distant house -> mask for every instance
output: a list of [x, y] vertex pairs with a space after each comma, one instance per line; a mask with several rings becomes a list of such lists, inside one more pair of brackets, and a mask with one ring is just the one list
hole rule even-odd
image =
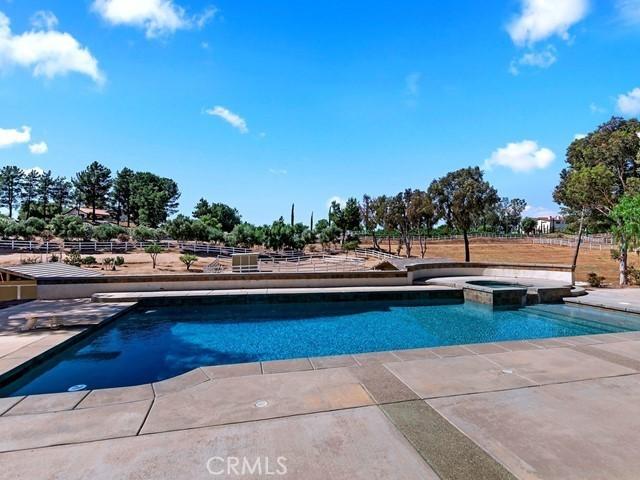
[[536, 218], [537, 225], [536, 226], [536, 232], [544, 234], [549, 233], [561, 232], [565, 230], [567, 226], [565, 218], [561, 216], [549, 216], [547, 217], [540, 217]]
[[[86, 221], [93, 221], [93, 212], [92, 208], [86, 207], [75, 207], [64, 213], [64, 215], [69, 216], [77, 216]], [[108, 211], [104, 209], [96, 209], [95, 212], [96, 222], [103, 223], [109, 223], [113, 221], [112, 217]]]

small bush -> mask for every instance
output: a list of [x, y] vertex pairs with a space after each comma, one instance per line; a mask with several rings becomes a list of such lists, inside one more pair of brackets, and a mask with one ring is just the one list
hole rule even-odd
[[640, 269], [638, 269], [633, 266], [628, 266], [627, 271], [628, 279], [631, 285], [640, 285]]
[[179, 258], [181, 262], [185, 264], [187, 271], [189, 271], [191, 266], [198, 260], [198, 256], [191, 254], [184, 254], [179, 257]]
[[148, 246], [145, 248], [145, 253], [149, 254], [152, 260], [152, 265], [153, 269], [155, 269], [157, 264], [157, 259], [158, 255], [164, 251], [164, 250], [161, 245], [157, 244], [153, 244]]
[[27, 257], [21, 258], [21, 264], [34, 264], [41, 263], [40, 258], [38, 257], [32, 256], [34, 257]]
[[591, 287], [593, 287], [597, 288], [601, 287], [605, 278], [604, 276], [599, 276], [597, 273], [593, 272], [589, 272], [587, 276], [587, 281]]
[[81, 263], [88, 266], [97, 264], [97, 261], [95, 257], [90, 255], [83, 258], [82, 257]]
[[64, 259], [64, 263], [70, 265], [80, 267], [82, 263], [82, 259], [80, 253], [75, 251], [71, 251], [73, 252], [68, 253], [66, 257]]
[[55, 263], [59, 262], [59, 256], [56, 254], [52, 254], [50, 257], [49, 262], [51, 263]]
[[125, 261], [124, 257], [120, 256], [116, 256], [114, 260], [114, 265], [116, 266], [120, 266], [124, 264], [125, 262]]

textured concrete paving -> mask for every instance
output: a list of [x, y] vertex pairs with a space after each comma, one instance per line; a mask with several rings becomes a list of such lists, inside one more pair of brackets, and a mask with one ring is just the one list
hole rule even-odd
[[[36, 452], [19, 452], [0, 456], [3, 477], [14, 479], [37, 479], [51, 478], [54, 471], [58, 478], [68, 480], [106, 480], [129, 478], [149, 479], [276, 478], [315, 480], [339, 479], [360, 480], [435, 480], [439, 478], [377, 407], [363, 408], [242, 424], [142, 436], [84, 444], [43, 449]], [[259, 457], [262, 474], [232, 475], [213, 475], [228, 465], [219, 458], [247, 458], [253, 465]], [[269, 469], [273, 474], [267, 475], [265, 459], [270, 459]], [[283, 472], [281, 465], [287, 468], [285, 475], [276, 475], [276, 471]]]
[[[327, 369], [317, 371], [230, 378], [205, 382], [169, 395], [157, 397], [141, 433], [149, 433], [280, 417], [370, 405], [372, 401], [355, 376], [345, 369]], [[261, 401], [267, 403], [262, 408], [256, 405]]]
[[[269, 374], [260, 363], [201, 368], [175, 378], [151, 385], [0, 400], [0, 449], [0, 462], [9, 478], [211, 478], [206, 468], [209, 457], [245, 457], [254, 463], [287, 458], [288, 474], [282, 478], [305, 479], [399, 478], [484, 479], [541, 478], [640, 478], [640, 464], [634, 449], [640, 417], [636, 399], [640, 397], [639, 334], [594, 335], [590, 344], [547, 342], [538, 346], [527, 342], [503, 342], [484, 347], [473, 346], [328, 358], [326, 363], [345, 366], [330, 367], [319, 360], [277, 363], [277, 370], [289, 368], [290, 372]], [[244, 478], [268, 478], [258, 474]]]
[[640, 427], [640, 375], [550, 385], [533, 388], [429, 400], [429, 404], [520, 478], [567, 479], [640, 479], [640, 457], [637, 450]]

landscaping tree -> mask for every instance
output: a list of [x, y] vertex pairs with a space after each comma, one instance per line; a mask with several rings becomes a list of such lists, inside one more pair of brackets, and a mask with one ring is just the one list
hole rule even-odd
[[[613, 223], [612, 233], [617, 241], [621, 243], [622, 241], [626, 242], [628, 248], [640, 253], [638, 249], [640, 246], [640, 193], [632, 196], [628, 195], [623, 196], [612, 211], [611, 216]], [[627, 274], [632, 270], [628, 267]]]
[[40, 181], [40, 175], [38, 171], [33, 169], [23, 177], [22, 186], [21, 216], [26, 219], [30, 218], [33, 211], [33, 207], [38, 195], [38, 188]]
[[87, 235], [88, 232], [81, 218], [74, 216], [57, 215], [52, 219], [51, 224], [54, 234], [66, 240], [75, 239], [84, 239]]
[[369, 195], [365, 194], [360, 205], [360, 211], [363, 225], [366, 233], [371, 234], [373, 247], [374, 249], [379, 250], [378, 241], [376, 235], [376, 230], [378, 227], [378, 221], [375, 209], [377, 199], [372, 199]]
[[526, 235], [530, 235], [535, 232], [536, 226], [537, 228], [537, 224], [536, 220], [530, 217], [524, 217], [521, 222], [521, 226], [522, 230]]
[[55, 180], [52, 175], [51, 170], [45, 172], [40, 176], [37, 190], [39, 202], [42, 210], [42, 218], [46, 221], [50, 218], [49, 213], [49, 204], [51, 200], [53, 195], [54, 185]]
[[123, 215], [127, 217], [127, 227], [130, 227], [132, 217], [136, 216], [134, 212], [134, 185], [135, 173], [130, 169], [126, 167], [116, 173], [111, 196], [112, 210], [118, 223]]
[[234, 227], [232, 231], [227, 236], [225, 241], [228, 246], [247, 248], [251, 248], [262, 243], [263, 239], [263, 229], [245, 222]]
[[198, 259], [199, 258], [195, 255], [191, 254], [184, 254], [179, 257], [179, 258], [182, 263], [186, 265], [186, 270], [189, 271], [191, 267]]
[[356, 199], [354, 198], [349, 198], [345, 204], [344, 208], [336, 201], [334, 200], [331, 205], [331, 210], [330, 221], [334, 223], [337, 226], [341, 233], [341, 244], [344, 245], [347, 232], [350, 231], [357, 230], [360, 225], [360, 208]]
[[163, 253], [164, 249], [158, 244], [153, 244], [146, 247], [145, 248], [145, 253], [149, 254], [152, 260], [152, 268], [155, 269], [157, 264], [157, 258], [160, 253]]
[[161, 177], [149, 172], [136, 172], [132, 182], [131, 214], [132, 220], [136, 223], [156, 228], [177, 211], [180, 194], [177, 183], [171, 179]]
[[7, 165], [0, 170], [0, 206], [4, 206], [8, 209], [9, 217], [12, 218], [13, 214], [13, 209], [17, 206], [22, 193], [22, 183], [24, 176], [24, 172], [19, 168], [15, 166], [11, 166]]
[[511, 199], [503, 197], [498, 204], [496, 209], [501, 229], [503, 233], [507, 234], [518, 228], [522, 219], [522, 215], [527, 205], [526, 200], [517, 198]]
[[[427, 192], [419, 190], [405, 190], [404, 195], [407, 206], [406, 211], [410, 232], [416, 232], [419, 241], [421, 258], [425, 257], [427, 245], [427, 237], [431, 234], [434, 224], [438, 221], [433, 201]], [[410, 257], [411, 245], [411, 235], [407, 235], [405, 239], [405, 244], [407, 247], [407, 256]]]
[[625, 221], [627, 217], [623, 215], [612, 216], [614, 209], [625, 194], [632, 195], [640, 191], [640, 139], [637, 134], [640, 130], [640, 122], [635, 119], [626, 120], [614, 117], [584, 138], [576, 140], [569, 146], [566, 157], [567, 166], [561, 173], [560, 182], [554, 192], [554, 200], [558, 203], [587, 219], [596, 215], [608, 218], [613, 224], [613, 228], [618, 238], [619, 284], [628, 285], [628, 267], [627, 260], [629, 244], [628, 231]]
[[97, 162], [93, 162], [84, 170], [76, 174], [73, 183], [80, 199], [86, 206], [91, 208], [92, 212], [92, 221], [96, 223], [96, 208], [105, 208], [108, 196], [112, 183], [110, 169], [102, 165]]
[[436, 214], [439, 218], [444, 218], [449, 226], [462, 232], [464, 240], [465, 256], [465, 261], [470, 261], [468, 232], [481, 216], [488, 206], [495, 205], [499, 199], [496, 191], [488, 182], [484, 181], [482, 171], [477, 167], [470, 167], [451, 172], [437, 180], [433, 181], [429, 187], [428, 192], [434, 203]]
[[52, 200], [55, 205], [55, 214], [63, 214], [72, 198], [72, 191], [73, 185], [64, 177], [56, 177], [53, 183], [52, 190]]
[[193, 212], [193, 216], [202, 220], [211, 226], [216, 226], [224, 232], [231, 232], [235, 226], [241, 224], [241, 216], [237, 209], [231, 207], [223, 203], [210, 203], [202, 197], [198, 202]]

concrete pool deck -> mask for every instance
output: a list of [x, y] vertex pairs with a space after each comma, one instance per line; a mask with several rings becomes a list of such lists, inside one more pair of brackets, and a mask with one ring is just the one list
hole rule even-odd
[[[264, 458], [271, 459], [271, 470], [277, 470], [276, 458], [286, 458], [287, 474], [280, 477], [296, 479], [410, 479], [569, 478], [640, 478], [640, 461], [636, 449], [640, 420], [640, 331], [531, 341], [506, 342], [198, 368], [188, 373], [155, 384], [112, 389], [0, 399], [0, 463], [7, 478], [272, 478], [280, 475], [265, 475]], [[262, 475], [213, 475], [227, 465], [221, 459], [246, 457], [252, 464], [262, 458]], [[640, 290], [610, 291], [611, 305], [624, 300], [640, 309]], [[38, 342], [61, 332], [40, 332]], [[114, 304], [93, 304], [90, 308], [108, 307]], [[601, 307], [606, 297], [596, 293]]]

